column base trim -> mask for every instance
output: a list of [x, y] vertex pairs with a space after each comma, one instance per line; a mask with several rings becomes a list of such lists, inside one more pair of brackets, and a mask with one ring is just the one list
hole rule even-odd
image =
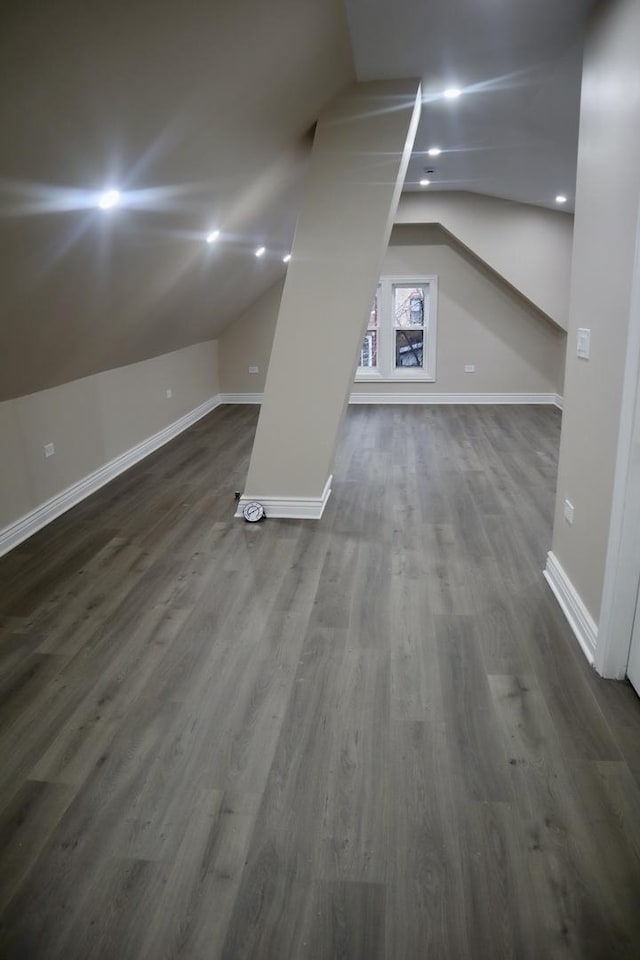
[[242, 519], [244, 507], [247, 503], [257, 501], [263, 506], [266, 519], [302, 519], [319, 520], [322, 516], [331, 492], [332, 475], [330, 475], [321, 496], [317, 498], [299, 497], [249, 496], [241, 496], [234, 516]]

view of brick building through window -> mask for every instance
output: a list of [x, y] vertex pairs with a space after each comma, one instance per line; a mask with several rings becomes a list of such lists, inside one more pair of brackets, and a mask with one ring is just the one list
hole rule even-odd
[[382, 374], [393, 375], [393, 371], [412, 370], [416, 373], [425, 368], [425, 342], [428, 334], [431, 281], [420, 284], [392, 283], [383, 279], [376, 292], [360, 354], [359, 370], [374, 373], [378, 371]]
[[371, 368], [376, 368], [378, 365], [378, 301], [379, 291], [376, 291], [372, 308], [370, 314], [366, 333], [362, 344], [360, 360], [360, 367]]
[[395, 367], [423, 367], [424, 332], [424, 305], [425, 301], [423, 288], [394, 286]]

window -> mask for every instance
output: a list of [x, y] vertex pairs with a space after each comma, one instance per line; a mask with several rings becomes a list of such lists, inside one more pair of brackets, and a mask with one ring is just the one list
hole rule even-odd
[[359, 367], [370, 370], [376, 370], [378, 366], [378, 291], [376, 291], [373, 305], [371, 309], [366, 332], [362, 346]]
[[435, 277], [418, 279], [392, 278], [381, 278], [376, 294], [362, 345], [356, 380], [376, 379], [385, 381], [400, 380], [435, 381], [437, 281]]

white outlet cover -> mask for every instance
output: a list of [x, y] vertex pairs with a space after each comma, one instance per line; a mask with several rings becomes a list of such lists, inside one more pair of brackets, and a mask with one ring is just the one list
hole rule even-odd
[[167, 389], [166, 392], [166, 397], [167, 399], [171, 399], [172, 397], [172, 391], [171, 389]]
[[44, 456], [48, 458], [55, 454], [55, 447], [54, 443], [48, 443], [44, 445]]
[[256, 374], [260, 371], [259, 370], [258, 366], [256, 366], [252, 365], [248, 367], [248, 370], [249, 374]]
[[475, 365], [473, 364], [467, 364], [464, 366], [464, 370], [466, 373], [470, 373], [475, 372]]

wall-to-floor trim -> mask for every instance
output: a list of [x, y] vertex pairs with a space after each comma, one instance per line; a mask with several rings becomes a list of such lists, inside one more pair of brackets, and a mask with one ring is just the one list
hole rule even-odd
[[555, 393], [553, 402], [555, 406], [559, 408], [561, 411], [563, 408], [563, 396]]
[[310, 519], [317, 520], [321, 518], [330, 495], [331, 491], [332, 476], [330, 475], [321, 496], [316, 498], [310, 498], [295, 496], [290, 497], [258, 496], [241, 496], [234, 516], [242, 519], [244, 507], [247, 503], [257, 501], [263, 506], [266, 518], [281, 519]]
[[[352, 392], [349, 398], [349, 404], [385, 404], [389, 405], [418, 404], [424, 405], [433, 404], [521, 404], [554, 405], [562, 409], [562, 396], [552, 393], [481, 393], [477, 394], [457, 393], [388, 393], [376, 392], [358, 393]], [[262, 404], [264, 393], [225, 393], [220, 395], [220, 402], [226, 404]]]
[[263, 401], [264, 393], [220, 393], [220, 402], [223, 404], [261, 404]]
[[361, 392], [363, 393], [351, 393], [349, 400], [350, 404], [439, 404], [490, 404], [494, 405], [507, 404], [534, 404], [557, 405], [557, 395], [550, 393], [404, 393]]
[[100, 467], [0, 531], [0, 557], [113, 479], [168, 442], [221, 404], [220, 395], [215, 395], [177, 420]]
[[596, 624], [554, 553], [550, 551], [547, 556], [547, 560], [544, 575], [579, 643], [589, 663], [593, 665], [597, 643], [598, 629]]

